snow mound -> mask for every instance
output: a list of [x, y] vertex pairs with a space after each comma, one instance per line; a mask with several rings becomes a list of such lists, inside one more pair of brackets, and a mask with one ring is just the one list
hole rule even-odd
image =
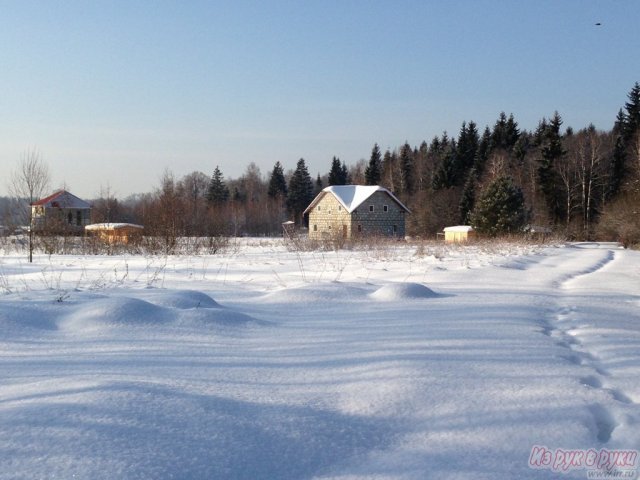
[[131, 292], [136, 297], [124, 295], [120, 291], [114, 295], [97, 298], [82, 298], [74, 303], [69, 303], [71, 309], [58, 320], [58, 328], [62, 331], [74, 333], [92, 333], [111, 330], [142, 327], [152, 332], [166, 331], [172, 327], [182, 328], [203, 329], [214, 327], [227, 327], [266, 324], [251, 316], [221, 307], [211, 297], [196, 291], [165, 291], [159, 290], [152, 293], [139, 291]]
[[126, 297], [108, 297], [83, 303], [65, 318], [60, 321], [60, 329], [65, 330], [82, 331], [99, 329], [104, 327], [133, 326], [160, 324], [167, 323], [171, 318], [170, 311], [141, 299]]
[[371, 294], [370, 297], [376, 300], [383, 301], [399, 301], [413, 299], [418, 299], [433, 298], [439, 296], [434, 291], [422, 284], [409, 282], [403, 282], [401, 283], [392, 283], [383, 286]]
[[302, 287], [286, 288], [269, 293], [263, 296], [262, 300], [266, 302], [279, 303], [308, 303], [323, 302], [352, 301], [365, 298], [367, 294], [367, 290], [359, 286], [350, 285], [345, 283], [333, 282], [334, 283], [306, 285]]
[[137, 294], [138, 298], [142, 298], [148, 302], [158, 306], [180, 309], [213, 308], [219, 308], [220, 306], [216, 301], [206, 294], [199, 291], [189, 290], [170, 290], [153, 289], [146, 290]]

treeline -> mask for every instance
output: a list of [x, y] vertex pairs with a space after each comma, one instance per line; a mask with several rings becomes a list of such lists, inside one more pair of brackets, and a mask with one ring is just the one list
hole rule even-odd
[[265, 174], [252, 162], [240, 178], [227, 180], [217, 166], [210, 176], [196, 171], [178, 180], [166, 171], [156, 192], [131, 197], [121, 202], [107, 193], [94, 202], [95, 221], [127, 221], [143, 224], [149, 233], [183, 236], [242, 235], [272, 235], [281, 233], [281, 222], [290, 218], [303, 224], [302, 213], [316, 194], [326, 185], [357, 184], [382, 185], [395, 193], [413, 213], [407, 218], [407, 232], [414, 236], [433, 236], [447, 225], [470, 224], [487, 233], [518, 232], [528, 225], [549, 228], [572, 239], [615, 238], [630, 243], [640, 242], [640, 84], [635, 83], [611, 130], [603, 131], [589, 125], [579, 130], [564, 127], [559, 112], [542, 119], [534, 131], [521, 130], [514, 116], [501, 113], [493, 126], [487, 126], [481, 131], [473, 121], [464, 121], [456, 137], [445, 133], [417, 146], [405, 144], [383, 153], [376, 143], [368, 157], [349, 167], [336, 156], [331, 161], [325, 174], [312, 179], [302, 158], [294, 169], [286, 173], [279, 161]]

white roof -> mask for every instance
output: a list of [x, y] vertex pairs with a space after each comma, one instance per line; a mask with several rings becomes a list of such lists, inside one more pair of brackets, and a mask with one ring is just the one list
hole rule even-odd
[[331, 186], [324, 188], [316, 198], [312, 202], [305, 212], [309, 210], [327, 193], [332, 193], [335, 197], [350, 214], [355, 210], [372, 195], [376, 192], [380, 191], [386, 193], [405, 210], [408, 212], [410, 211], [386, 188], [379, 186], [349, 185]]
[[444, 228], [444, 232], [470, 232], [474, 229], [470, 226], [458, 225], [460, 226], [453, 226]]
[[98, 223], [96, 224], [86, 225], [84, 230], [115, 230], [125, 228], [130, 228], [143, 229], [144, 227], [140, 225], [127, 223]]

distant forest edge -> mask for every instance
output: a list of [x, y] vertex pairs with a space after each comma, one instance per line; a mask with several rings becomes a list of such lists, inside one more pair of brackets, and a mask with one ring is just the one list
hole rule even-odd
[[[629, 244], [640, 244], [640, 83], [635, 83], [609, 131], [598, 130], [591, 124], [581, 129], [565, 128], [559, 112], [541, 120], [534, 131], [521, 130], [514, 116], [501, 113], [494, 125], [481, 131], [473, 121], [464, 121], [456, 137], [445, 133], [417, 146], [406, 144], [382, 152], [377, 144], [373, 145], [370, 156], [348, 166], [336, 156], [328, 162], [329, 172], [311, 178], [304, 159], [298, 160], [296, 167], [286, 172], [279, 160], [265, 176], [253, 162], [238, 179], [226, 179], [217, 165], [210, 176], [197, 170], [177, 180], [170, 171], [165, 171], [155, 192], [133, 195], [121, 201], [105, 190], [92, 202], [94, 222], [126, 222], [142, 224], [148, 234], [168, 234], [183, 236], [249, 235], [273, 235], [281, 233], [281, 222], [292, 219], [299, 225], [305, 223], [302, 213], [318, 192], [328, 185], [356, 184], [381, 185], [392, 191], [412, 212], [407, 218], [407, 234], [415, 237], [432, 238], [447, 225], [469, 224], [490, 235], [519, 232], [532, 225], [548, 228], [569, 239], [614, 239]], [[11, 203], [6, 199], [0, 204], [6, 225], [11, 217]]]

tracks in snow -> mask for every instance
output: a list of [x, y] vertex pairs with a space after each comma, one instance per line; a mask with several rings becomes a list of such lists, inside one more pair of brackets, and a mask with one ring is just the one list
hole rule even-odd
[[557, 344], [566, 349], [566, 354], [562, 356], [571, 363], [582, 367], [589, 372], [579, 378], [580, 383], [588, 388], [600, 390], [614, 401], [608, 404], [594, 403], [588, 407], [595, 426], [595, 437], [600, 444], [608, 444], [617, 425], [615, 404], [626, 405], [634, 403], [622, 390], [607, 387], [607, 379], [611, 377], [610, 373], [603, 365], [596, 352], [590, 351], [589, 346], [584, 344], [581, 338], [581, 330], [588, 327], [589, 318], [586, 312], [581, 311], [578, 299], [572, 296], [570, 291], [572, 282], [587, 275], [595, 275], [616, 260], [616, 252], [612, 250], [600, 250], [604, 254], [585, 267], [578, 267], [575, 273], [565, 275], [553, 282], [553, 287], [559, 292], [556, 302], [551, 308], [550, 315], [544, 323], [541, 333], [555, 339]]

